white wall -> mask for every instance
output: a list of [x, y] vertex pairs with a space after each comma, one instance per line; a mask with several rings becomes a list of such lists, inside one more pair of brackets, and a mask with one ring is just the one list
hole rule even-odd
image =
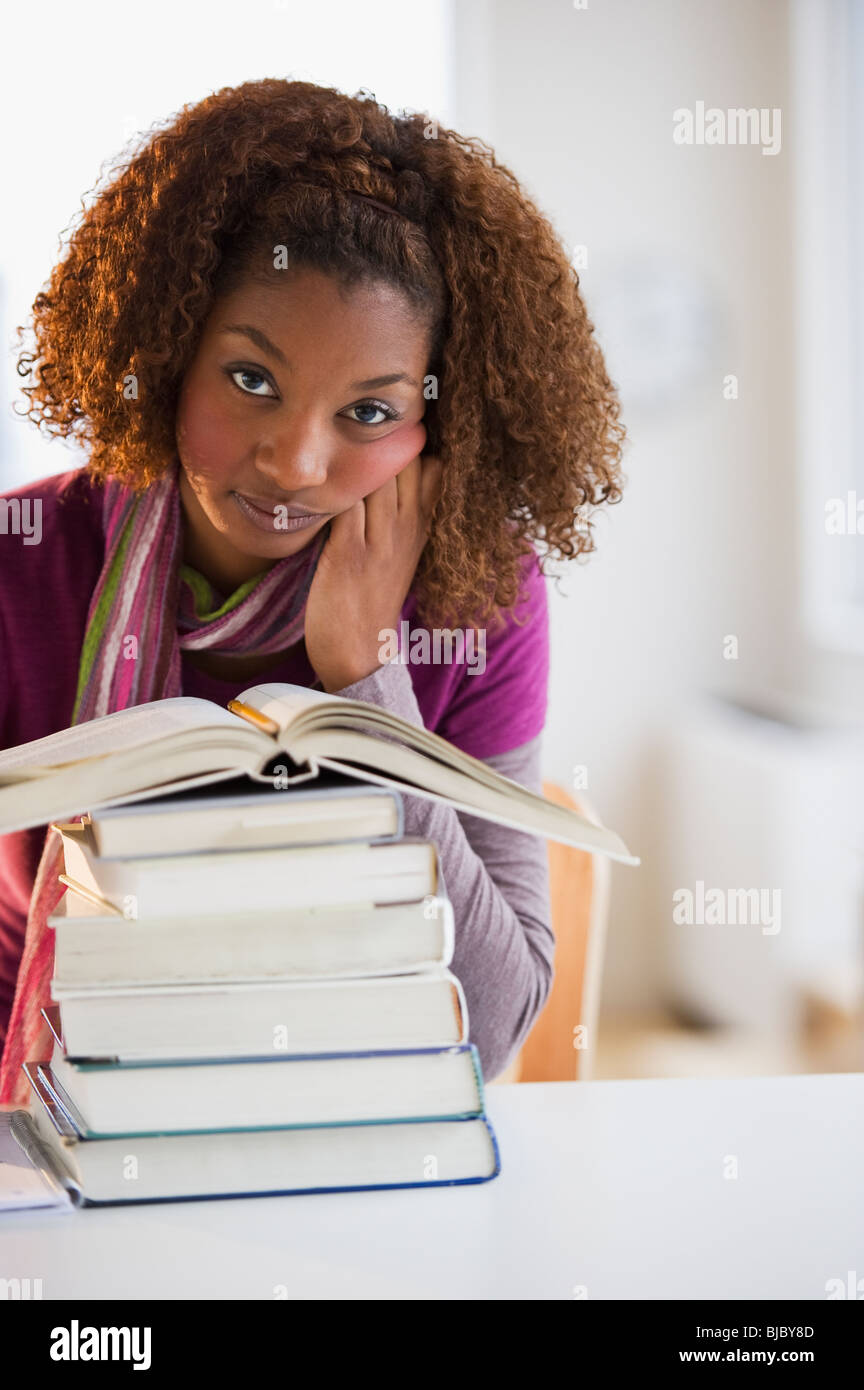
[[[598, 553], [585, 566], [571, 567], [553, 604], [553, 686], [546, 745], [546, 774], [566, 784], [572, 765], [586, 762], [594, 805], [646, 861], [638, 870], [615, 867], [604, 998], [606, 1008], [649, 1007], [663, 995], [663, 931], [671, 909], [657, 870], [664, 809], [658, 792], [655, 735], [699, 689], [772, 687], [789, 676], [795, 621], [795, 514], [791, 143], [795, 135], [788, 88], [788, 10], [783, 0], [727, 0], [721, 5], [683, 0], [590, 0], [586, 10], [555, 0], [500, 0], [460, 9], [462, 53], [456, 115], [464, 130], [487, 138], [549, 215], [567, 245], [587, 245], [589, 263], [580, 280], [623, 401], [630, 438], [625, 499], [598, 528]], [[703, 99], [707, 106], [783, 108], [782, 148], [774, 157], [749, 146], [677, 146], [672, 139], [672, 112]], [[476, 87], [464, 83], [484, 33], [488, 36]], [[723, 660], [722, 643], [728, 633], [739, 637], [739, 661]], [[739, 376], [739, 399], [723, 399], [723, 376]]]

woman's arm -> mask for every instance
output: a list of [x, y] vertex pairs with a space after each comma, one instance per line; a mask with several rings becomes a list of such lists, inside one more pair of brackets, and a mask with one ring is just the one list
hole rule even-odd
[[[490, 1079], [504, 1071], [521, 1046], [545, 1003], [552, 985], [555, 942], [550, 916], [548, 845], [544, 839], [462, 813], [454, 813], [477, 859], [477, 874], [469, 881], [464, 860], [459, 873], [459, 894], [468, 906], [460, 936], [455, 890], [451, 892], [457, 924], [453, 970], [463, 983], [469, 1008], [472, 1037], [482, 1052], [485, 1045], [494, 1063], [484, 1074]], [[534, 791], [542, 792], [541, 740], [539, 736], [518, 748], [485, 759], [489, 766]], [[476, 999], [477, 1030], [471, 1018], [471, 999]]]
[[[546, 1001], [552, 982], [554, 939], [550, 925], [547, 846], [543, 839], [455, 811], [446, 805], [405, 794], [405, 833], [434, 841], [438, 847], [446, 890], [454, 907], [455, 949], [451, 968], [463, 985], [468, 1009], [470, 1040], [477, 1046], [485, 1080], [490, 1081], [506, 1069]], [[335, 693], [383, 707], [421, 727], [423, 722], [407, 667], [389, 663], [362, 680]], [[519, 748], [485, 759], [493, 768], [538, 792], [541, 788], [539, 736]]]

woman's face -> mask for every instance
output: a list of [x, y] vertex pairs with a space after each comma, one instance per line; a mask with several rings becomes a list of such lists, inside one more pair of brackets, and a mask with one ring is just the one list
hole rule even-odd
[[314, 270], [284, 271], [284, 280], [272, 286], [249, 282], [217, 301], [205, 325], [198, 349], [183, 380], [176, 422], [181, 497], [186, 526], [185, 559], [225, 592], [305, 546], [327, 521], [373, 492], [419, 455], [425, 444], [423, 380], [427, 367], [428, 335], [415, 310], [398, 291], [379, 281], [344, 290], [335, 278]]

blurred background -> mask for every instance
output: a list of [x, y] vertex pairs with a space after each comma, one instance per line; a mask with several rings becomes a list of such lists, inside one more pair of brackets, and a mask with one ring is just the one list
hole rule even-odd
[[[57, 256], [58, 238], [101, 171], [139, 131], [220, 86], [271, 75], [372, 92], [391, 109], [416, 108], [490, 144], [554, 224], [573, 259], [628, 425], [625, 500], [597, 524], [598, 553], [550, 580], [553, 669], [544, 763], [547, 779], [589, 802], [644, 861], [638, 870], [614, 866], [607, 912], [600, 1016], [591, 1074], [600, 1077], [766, 1074], [864, 1069], [864, 391], [864, 281], [860, 254], [864, 229], [864, 0], [531, 0], [369, 0], [361, 7], [346, 3], [151, 3], [133, 8], [89, 1], [75, 10], [48, 0], [35, 20], [23, 10], [9, 14], [3, 89], [7, 207], [0, 258], [4, 409], [0, 423], [0, 492], [82, 463], [81, 456], [15, 418], [14, 333]], [[733, 143], [737, 111], [750, 112]]]

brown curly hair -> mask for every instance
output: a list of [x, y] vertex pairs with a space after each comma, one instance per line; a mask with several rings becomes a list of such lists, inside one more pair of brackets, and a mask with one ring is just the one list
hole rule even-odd
[[[438, 620], [477, 621], [518, 599], [520, 555], [534, 541], [546, 556], [569, 559], [593, 550], [592, 508], [621, 497], [619, 404], [579, 292], [579, 279], [551, 225], [485, 143], [437, 126], [423, 113], [392, 114], [364, 90], [352, 97], [309, 83], [267, 79], [224, 89], [183, 110], [114, 169], [71, 233], [64, 256], [33, 305], [33, 343], [18, 359], [31, 419], [53, 434], [76, 437], [88, 450], [88, 470], [143, 489], [176, 459], [175, 416], [181, 384], [213, 302], [249, 268], [254, 247], [287, 245], [292, 260], [352, 280], [369, 276], [397, 284], [430, 324], [438, 397], [426, 407], [427, 449], [443, 459], [442, 491], [414, 584], [423, 611]], [[138, 408], [124, 398], [123, 381], [133, 371], [138, 381]], [[377, 199], [406, 216], [388, 216], [355, 194]]]

